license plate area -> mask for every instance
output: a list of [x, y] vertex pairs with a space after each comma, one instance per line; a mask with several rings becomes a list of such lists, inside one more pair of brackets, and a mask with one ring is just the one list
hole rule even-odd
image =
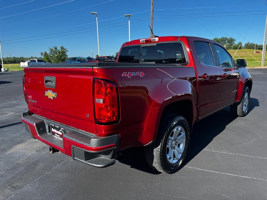
[[63, 134], [64, 136], [65, 132], [64, 128], [58, 126], [53, 124], [49, 124], [48, 127], [48, 133], [56, 138], [62, 140], [63, 138]]

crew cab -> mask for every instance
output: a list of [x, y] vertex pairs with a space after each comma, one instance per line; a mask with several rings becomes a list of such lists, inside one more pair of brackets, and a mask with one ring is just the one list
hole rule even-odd
[[161, 172], [174, 173], [180, 169], [188, 151], [190, 136], [193, 125], [198, 121], [230, 105], [232, 111], [235, 115], [243, 117], [249, 112], [250, 93], [252, 89], [252, 78], [246, 67], [246, 61], [242, 59], [235, 61], [223, 46], [211, 40], [196, 37], [178, 36], [168, 36], [140, 39], [124, 43], [121, 48], [116, 63], [49, 64], [41, 66], [30, 66], [24, 69], [23, 86], [25, 97], [29, 111], [23, 114], [22, 121], [31, 135], [49, 146], [51, 152], [59, 151], [70, 156], [74, 159], [96, 167], [105, 167], [114, 163], [119, 151], [134, 147], [144, 147], [147, 163], [153, 168]]

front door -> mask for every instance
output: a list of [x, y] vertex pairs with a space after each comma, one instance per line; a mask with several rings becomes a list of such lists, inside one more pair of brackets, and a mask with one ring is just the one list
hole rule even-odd
[[212, 47], [210, 43], [205, 41], [195, 41], [194, 44], [196, 52], [197, 58], [195, 61], [198, 77], [198, 100], [199, 120], [217, 111], [222, 107], [221, 103], [222, 95], [223, 95], [221, 91], [223, 86], [222, 84], [223, 82], [222, 77], [224, 73], [221, 67], [216, 65], [216, 60], [214, 56], [212, 51]]
[[235, 68], [234, 63], [232, 58], [229, 54], [225, 49], [218, 45], [214, 44], [214, 54], [218, 57], [217, 61], [219, 66], [222, 68], [223, 72], [221, 79], [222, 79], [222, 87], [221, 91], [222, 95], [221, 103], [223, 108], [224, 107], [233, 104], [235, 100], [237, 91], [239, 76], [238, 70]]

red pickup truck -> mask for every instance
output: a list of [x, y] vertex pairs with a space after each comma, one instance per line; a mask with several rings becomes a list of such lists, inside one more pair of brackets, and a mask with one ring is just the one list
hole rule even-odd
[[231, 106], [231, 110], [238, 116], [244, 116], [248, 113], [252, 79], [246, 67], [246, 61], [242, 59], [235, 61], [221, 45], [213, 41], [201, 38], [180, 36], [168, 36], [143, 39], [127, 42], [121, 47], [116, 63], [50, 64], [39, 66], [32, 65], [24, 69], [23, 85], [25, 97], [29, 111], [23, 114], [22, 120], [33, 137], [49, 145], [51, 152], [59, 151], [70, 156], [74, 159], [96, 167], [105, 167], [114, 163], [118, 152], [127, 148], [141, 146], [145, 147], [147, 161], [150, 166], [161, 172], [172, 173], [178, 171], [185, 158], [189, 144], [191, 130], [195, 122], [227, 106]]

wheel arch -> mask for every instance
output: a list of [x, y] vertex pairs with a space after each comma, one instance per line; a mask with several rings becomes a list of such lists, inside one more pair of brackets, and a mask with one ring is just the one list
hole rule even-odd
[[251, 92], [252, 88], [252, 79], [250, 79], [246, 81], [245, 84], [244, 88], [247, 86], [250, 90]]
[[155, 134], [154, 141], [158, 141], [163, 137], [162, 132], [162, 130], [168, 121], [172, 118], [179, 115], [184, 117], [187, 121], [189, 125], [190, 129], [191, 129], [195, 121], [195, 111], [193, 105], [193, 103], [191, 99], [184, 99], [182, 100], [181, 100], [173, 102], [166, 104], [165, 105], [161, 110], [161, 112], [158, 122], [159, 120], [157, 131]]
[[253, 83], [252, 77], [248, 71], [247, 68], [238, 68], [239, 73], [240, 75], [237, 88], [237, 92], [236, 96], [235, 103], [240, 102], [241, 99], [243, 94], [244, 89], [246, 86], [249, 87], [250, 91], [252, 90], [252, 81]]

